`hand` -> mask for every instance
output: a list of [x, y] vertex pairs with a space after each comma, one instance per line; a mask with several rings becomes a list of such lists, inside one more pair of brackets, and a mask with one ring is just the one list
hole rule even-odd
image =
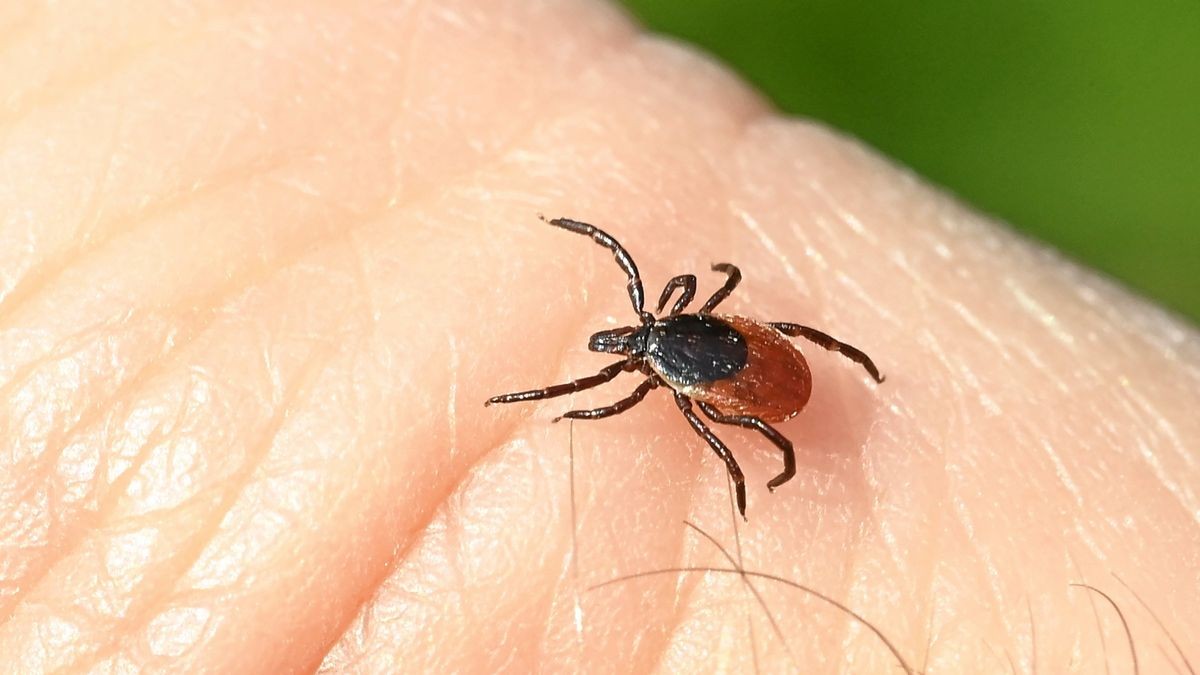
[[[680, 566], [730, 566], [684, 519], [696, 523], [753, 570], [785, 577], [835, 598], [875, 624], [914, 670], [971, 672], [1129, 669], [1126, 636], [1109, 603], [1077, 582], [1103, 590], [1124, 610], [1144, 673], [1183, 668], [1169, 635], [1197, 665], [1200, 480], [1200, 346], [1195, 329], [959, 205], [855, 143], [810, 123], [782, 120], [728, 74], [687, 50], [645, 37], [609, 7], [595, 3], [292, 3], [43, 6], [3, 27], [4, 118], [0, 160], [0, 434], [0, 662], [19, 672], [120, 669], [288, 672], [321, 668], [382, 672], [615, 671], [779, 670], [897, 672], [896, 656], [852, 617], [802, 592], [756, 578], [781, 635], [735, 575], [662, 575], [587, 589], [624, 574]], [[724, 469], [661, 391], [611, 421], [548, 424], [571, 405], [610, 403], [632, 390], [634, 378], [546, 404], [482, 408], [488, 396], [594, 373], [609, 361], [584, 349], [591, 332], [632, 320], [622, 276], [604, 250], [536, 220], [537, 212], [600, 223], [634, 252], [652, 296], [674, 274], [697, 273], [703, 296], [721, 280], [706, 270], [712, 260], [737, 262], [746, 277], [723, 311], [815, 326], [868, 352], [889, 379], [876, 388], [854, 364], [806, 345], [815, 385], [809, 408], [780, 428], [799, 448], [799, 475], [770, 495], [765, 488], [781, 459], [757, 434], [721, 430], [748, 475], [749, 524], [732, 519]]]

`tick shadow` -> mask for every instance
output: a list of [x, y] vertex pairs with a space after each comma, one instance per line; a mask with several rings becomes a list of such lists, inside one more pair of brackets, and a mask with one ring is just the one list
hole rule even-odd
[[[869, 508], [869, 488], [864, 470], [869, 457], [872, 430], [884, 407], [887, 389], [896, 385], [891, 379], [877, 385], [857, 366], [846, 362], [837, 355], [817, 349], [804, 349], [812, 372], [813, 390], [809, 402], [797, 416], [774, 426], [792, 441], [796, 451], [797, 473], [792, 480], [778, 487], [773, 495], [775, 499], [801, 496], [807, 500], [844, 506], [863, 513]], [[745, 436], [747, 444], [754, 447], [755, 460], [747, 467], [757, 481], [781, 467], [780, 455], [769, 446]]]

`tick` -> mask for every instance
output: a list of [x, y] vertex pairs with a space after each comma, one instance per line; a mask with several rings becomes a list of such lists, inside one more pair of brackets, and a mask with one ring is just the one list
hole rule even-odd
[[[599, 419], [621, 414], [641, 402], [650, 391], [664, 385], [672, 390], [679, 410], [697, 434], [703, 438], [724, 463], [734, 485], [739, 512], [745, 517], [746, 500], [744, 476], [733, 454], [694, 410], [693, 403], [712, 422], [757, 430], [783, 453], [783, 470], [766, 484], [771, 492], [795, 476], [795, 455], [793, 444], [769, 423], [794, 418], [808, 402], [812, 387], [811, 374], [803, 354], [786, 338], [801, 337], [860, 364], [878, 384], [884, 381], [872, 360], [863, 352], [816, 329], [794, 323], [764, 322], [738, 316], [711, 313], [741, 283], [741, 270], [729, 263], [712, 264], [711, 270], [727, 275], [724, 284], [695, 313], [683, 313], [696, 295], [696, 276], [687, 273], [670, 279], [662, 291], [654, 314], [644, 310], [644, 285], [631, 255], [615, 238], [593, 225], [561, 217], [547, 223], [587, 237], [612, 252], [618, 265], [628, 277], [627, 291], [639, 321], [638, 325], [600, 331], [589, 337], [588, 350], [624, 356], [596, 374], [559, 385], [491, 397], [484, 405], [548, 399], [588, 389], [610, 381], [623, 372], [641, 371], [647, 378], [625, 398], [602, 408], [569, 411], [554, 419]], [[680, 292], [667, 316], [659, 316], [676, 291]]]

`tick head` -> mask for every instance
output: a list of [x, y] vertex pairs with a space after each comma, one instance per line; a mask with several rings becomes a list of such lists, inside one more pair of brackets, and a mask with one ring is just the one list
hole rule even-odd
[[644, 326], [636, 327], [628, 326], [619, 328], [596, 332], [589, 338], [588, 349], [594, 352], [613, 353], [617, 354], [638, 356], [644, 353], [644, 347], [648, 333]]

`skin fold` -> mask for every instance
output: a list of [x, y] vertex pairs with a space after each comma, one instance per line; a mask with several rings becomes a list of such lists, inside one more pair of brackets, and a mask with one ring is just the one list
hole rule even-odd
[[[801, 583], [848, 606], [881, 630], [914, 672], [1132, 672], [1133, 645], [1141, 672], [1188, 672], [1200, 664], [1200, 342], [1194, 327], [971, 210], [854, 141], [810, 122], [783, 119], [730, 74], [690, 49], [645, 35], [616, 9], [594, 1], [124, 2], [6, 3], [0, 11], [0, 626], [2, 672], [749, 672], [904, 672], [878, 636], [827, 602], [767, 579], [744, 580], [726, 573], [664, 574], [588, 589], [624, 574], [682, 566], [731, 566], [690, 520], [752, 569]], [[722, 312], [813, 325], [869, 353], [888, 379], [876, 387], [855, 364], [799, 341], [814, 374], [810, 405], [780, 428], [798, 447], [798, 476], [771, 495], [764, 487], [782, 463], [767, 441], [747, 430], [717, 427], [748, 475], [748, 523], [733, 518], [724, 468], [660, 389], [628, 413], [605, 421], [549, 424], [561, 411], [610, 403], [634, 389], [637, 375], [559, 401], [483, 408], [486, 397], [592, 374], [615, 358], [586, 351], [588, 334], [635, 321], [612, 256], [583, 237], [544, 226], [537, 213], [592, 221], [620, 239], [636, 257], [652, 299], [672, 274], [697, 273], [702, 300], [724, 280], [708, 264], [735, 262], [746, 276]]]

